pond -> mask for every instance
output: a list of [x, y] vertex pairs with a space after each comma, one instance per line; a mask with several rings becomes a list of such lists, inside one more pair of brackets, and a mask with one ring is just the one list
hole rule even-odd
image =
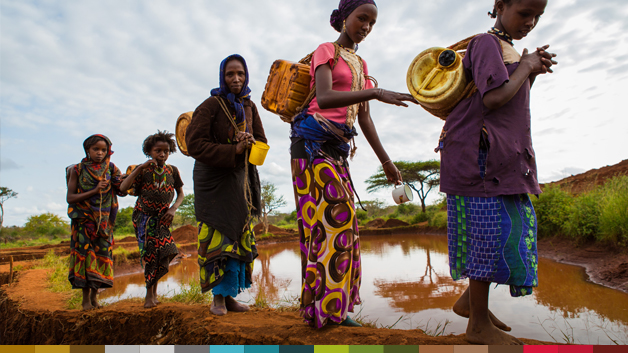
[[[396, 329], [421, 329], [429, 331], [441, 330], [446, 323], [444, 334], [459, 334], [465, 332], [467, 320], [454, 314], [451, 308], [468, 284], [467, 280], [454, 282], [449, 275], [446, 237], [426, 235], [396, 235], [392, 236], [362, 236], [361, 241], [363, 270], [361, 291], [362, 305], [357, 306], [354, 314], [383, 327], [394, 325]], [[584, 268], [559, 263], [540, 257], [539, 266], [539, 286], [530, 297], [512, 298], [507, 286], [491, 287], [490, 308], [496, 315], [512, 327], [514, 336], [541, 340], [582, 344], [628, 344], [628, 294], [588, 282]], [[260, 290], [269, 302], [279, 305], [297, 302], [300, 289], [300, 258], [297, 242], [261, 245], [254, 267], [254, 283], [251, 289], [236, 298], [252, 306]], [[193, 249], [193, 255], [172, 266], [168, 275], [160, 283], [158, 290], [160, 295], [175, 295], [181, 284], [198, 280], [198, 267]], [[141, 297], [145, 295], [144, 279], [141, 273], [114, 278], [114, 287], [99, 294], [105, 303], [132, 297]]]

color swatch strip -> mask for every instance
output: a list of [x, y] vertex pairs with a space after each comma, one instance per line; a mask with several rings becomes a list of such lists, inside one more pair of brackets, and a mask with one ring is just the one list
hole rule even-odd
[[561, 345], [527, 346], [475, 346], [471, 345], [457, 346], [426, 346], [408, 345], [390, 346], [374, 345], [370, 346], [364, 345], [312, 345], [308, 346], [272, 345], [204, 345], [176, 345], [163, 346], [141, 345], [111, 345], [91, 346], [85, 345], [77, 346], [61, 345], [55, 346], [37, 345], [0, 345], [0, 353], [628, 353], [628, 346]]

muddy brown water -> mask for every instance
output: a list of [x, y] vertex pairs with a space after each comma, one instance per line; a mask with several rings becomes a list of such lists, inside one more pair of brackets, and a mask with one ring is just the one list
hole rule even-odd
[[[383, 327], [393, 325], [397, 329], [421, 329], [432, 331], [446, 323], [445, 334], [463, 334], [468, 321], [451, 312], [451, 307], [468, 285], [467, 281], [454, 282], [449, 275], [446, 237], [425, 235], [396, 235], [392, 236], [368, 236], [361, 239], [363, 270], [361, 291], [362, 305], [357, 306], [354, 314]], [[540, 257], [539, 270], [539, 286], [530, 297], [511, 298], [507, 286], [491, 287], [490, 308], [495, 314], [512, 327], [514, 336], [541, 340], [582, 344], [628, 344], [628, 294], [589, 282], [583, 268], [559, 263]], [[260, 290], [268, 302], [284, 305], [297, 302], [300, 289], [300, 260], [297, 242], [261, 245], [254, 267], [254, 285], [248, 290], [240, 294], [236, 299], [252, 305]], [[183, 284], [198, 280], [198, 266], [194, 255], [172, 266], [167, 276], [161, 280], [158, 289], [160, 295], [171, 296], [178, 292]], [[144, 278], [142, 272], [114, 278], [114, 287], [99, 294], [102, 300], [108, 302], [145, 295]]]

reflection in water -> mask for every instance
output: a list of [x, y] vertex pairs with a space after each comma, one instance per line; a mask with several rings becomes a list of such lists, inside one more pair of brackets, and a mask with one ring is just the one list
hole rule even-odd
[[[362, 304], [354, 310], [367, 319], [382, 325], [390, 325], [405, 316], [394, 328], [407, 329], [425, 328], [426, 323], [430, 322], [432, 330], [437, 323], [451, 322], [445, 333], [459, 334], [465, 332], [467, 320], [456, 316], [450, 309], [467, 285], [467, 281], [454, 282], [449, 275], [446, 236], [401, 235], [396, 236], [366, 236], [361, 239], [362, 262], [363, 266], [361, 294]], [[556, 263], [541, 257], [539, 267], [539, 284], [533, 295], [522, 298], [511, 298], [507, 285], [491, 289], [491, 310], [514, 328], [512, 333], [519, 337], [564, 342], [564, 334], [580, 344], [613, 344], [612, 339], [621, 344], [628, 344], [628, 294], [586, 282], [586, 276], [582, 268]], [[259, 246], [259, 257], [255, 260], [252, 289], [237, 296], [239, 300], [253, 304], [258, 293], [269, 302], [279, 303], [299, 297], [301, 282], [300, 255], [297, 243], [282, 243]], [[198, 280], [198, 267], [195, 256], [182, 260], [181, 264], [170, 267], [170, 272], [158, 289], [160, 295], [174, 295], [180, 283]], [[143, 274], [115, 277], [114, 286], [100, 295], [107, 302], [132, 297], [143, 297], [145, 293]]]
[[[258, 257], [255, 262], [255, 266], [253, 276], [253, 282], [251, 290], [258, 295], [261, 299], [265, 299], [268, 303], [277, 303], [291, 299], [282, 297], [281, 294], [288, 291], [293, 281], [300, 286], [300, 276], [297, 278], [289, 278], [276, 274], [276, 272], [271, 270], [271, 259], [275, 258], [284, 253], [293, 253], [294, 256], [299, 256], [299, 252], [294, 243], [281, 243], [266, 247], [260, 247], [258, 250]], [[257, 266], [261, 266], [258, 270]]]
[[427, 259], [427, 263], [424, 274], [418, 278], [418, 281], [410, 282], [390, 282], [383, 279], [375, 279], [374, 284], [377, 289], [374, 294], [381, 297], [391, 299], [394, 308], [400, 309], [406, 313], [414, 313], [433, 308], [445, 309], [446, 310], [450, 309], [466, 288], [465, 282], [456, 282], [447, 274], [443, 275], [438, 273], [434, 268], [431, 262], [430, 248], [425, 249]]

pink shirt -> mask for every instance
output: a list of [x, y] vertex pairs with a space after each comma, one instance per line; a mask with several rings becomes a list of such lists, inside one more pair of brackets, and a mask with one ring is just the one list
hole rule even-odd
[[[337, 63], [332, 70], [332, 90], [339, 91], [351, 91], [352, 76], [350, 68], [343, 58], [339, 57]], [[313, 54], [311, 63], [310, 74], [312, 77], [310, 88], [315, 84], [315, 71], [321, 65], [326, 64], [333, 65], [333, 61], [335, 50], [333, 43], [328, 42], [320, 45]], [[318, 113], [327, 119], [337, 123], [345, 124], [347, 119], [347, 107], [334, 108], [328, 109], [321, 109], [318, 104], [315, 96], [308, 108], [308, 114], [311, 115]], [[373, 84], [370, 80], [366, 80], [365, 89], [373, 88]], [[364, 75], [368, 76], [368, 71], [366, 63], [363, 59], [363, 65]]]

